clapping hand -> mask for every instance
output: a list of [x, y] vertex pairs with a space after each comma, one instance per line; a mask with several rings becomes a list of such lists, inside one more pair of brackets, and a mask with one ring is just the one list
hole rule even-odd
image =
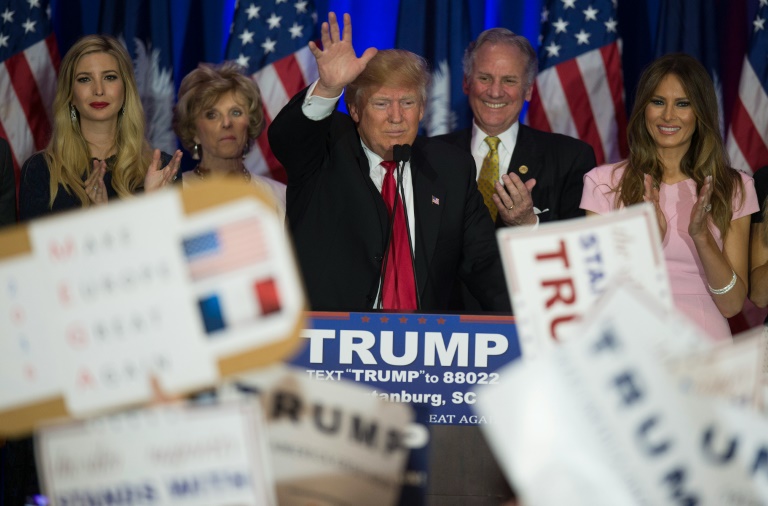
[[704, 183], [700, 189], [699, 194], [691, 212], [691, 217], [688, 232], [693, 239], [700, 234], [708, 232], [707, 215], [711, 209], [711, 205], [710, 201], [712, 193], [712, 176], [706, 176]]
[[344, 14], [343, 18], [344, 26], [341, 34], [335, 12], [329, 12], [328, 22], [323, 22], [321, 32], [322, 50], [313, 41], [309, 41], [309, 48], [318, 63], [319, 81], [314, 91], [317, 95], [329, 98], [333, 98], [340, 95], [344, 87], [355, 79], [365, 68], [367, 64], [377, 52], [376, 48], [368, 48], [358, 59], [352, 45], [352, 28], [350, 14]]
[[86, 193], [90, 201], [91, 205], [97, 205], [106, 204], [108, 200], [107, 189], [104, 181], [104, 177], [106, 173], [106, 162], [103, 160], [93, 160], [93, 170], [84, 183]]
[[512, 173], [502, 175], [503, 186], [498, 180], [495, 184], [496, 193], [492, 197], [502, 221], [507, 226], [533, 225], [537, 223], [537, 219], [534, 210], [531, 192], [536, 183], [536, 179], [530, 179], [524, 183], [517, 174]]
[[159, 149], [155, 149], [153, 155], [153, 159], [146, 174], [144, 182], [144, 188], [146, 192], [154, 191], [170, 183], [175, 179], [179, 169], [182, 156], [181, 150], [177, 150], [168, 164], [164, 168], [160, 169], [161, 161], [161, 153]]
[[666, 218], [660, 204], [659, 188], [657, 184], [654, 183], [653, 179], [649, 174], [645, 174], [644, 179], [644, 190], [643, 200], [653, 204], [655, 210], [660, 233], [662, 241], [665, 238], [667, 229], [667, 223]]

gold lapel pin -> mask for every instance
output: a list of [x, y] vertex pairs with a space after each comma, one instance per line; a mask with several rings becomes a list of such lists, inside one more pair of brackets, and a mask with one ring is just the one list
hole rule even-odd
[[529, 170], [527, 166], [525, 165], [521, 165], [518, 170], [519, 173], [523, 174], [527, 174], [528, 170]]

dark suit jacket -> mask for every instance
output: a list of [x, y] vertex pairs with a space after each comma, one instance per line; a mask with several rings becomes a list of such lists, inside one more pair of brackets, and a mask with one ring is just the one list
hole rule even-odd
[[[270, 146], [288, 174], [287, 203], [287, 218], [312, 309], [317, 310], [346, 311], [371, 309], [374, 303], [389, 230], [389, 219], [384, 201], [369, 175], [370, 169], [355, 124], [349, 116], [336, 111], [320, 122], [308, 119], [301, 110], [306, 90], [293, 98], [272, 122], [268, 132]], [[474, 163], [469, 155], [447, 144], [426, 138], [417, 138], [412, 147], [411, 168], [413, 188], [416, 229], [415, 254], [417, 283], [423, 311], [447, 310], [451, 287], [459, 275], [487, 310], [507, 312], [511, 311], [492, 223], [476, 186]]]
[[10, 147], [8, 143], [5, 139], [0, 138], [0, 226], [2, 226], [16, 223], [16, 187], [13, 162]]
[[[584, 211], [579, 208], [583, 187], [583, 175], [597, 165], [592, 147], [586, 143], [568, 136], [540, 131], [520, 124], [514, 151], [506, 172], [515, 172], [524, 182], [532, 178], [537, 180], [532, 192], [533, 205], [543, 212], [538, 216], [541, 223], [584, 216]], [[450, 305], [451, 309], [473, 313], [479, 312], [482, 308], [465, 285], [458, 285], [454, 287]], [[472, 127], [436, 137], [454, 145], [471, 154], [471, 145]], [[496, 227], [504, 226], [501, 219], [497, 218]], [[523, 166], [527, 166], [527, 172], [523, 173], [519, 169]]]
[[[536, 184], [532, 191], [533, 205], [541, 210], [550, 209], [538, 215], [541, 223], [584, 216], [584, 211], [579, 208], [582, 194], [584, 174], [597, 165], [593, 149], [590, 145], [582, 141], [568, 136], [540, 131], [520, 124], [515, 147], [507, 173], [514, 172], [524, 181], [535, 178]], [[467, 152], [471, 152], [471, 142], [472, 128], [435, 137], [457, 146]], [[529, 170], [524, 174], [519, 171], [520, 166], [526, 166]]]

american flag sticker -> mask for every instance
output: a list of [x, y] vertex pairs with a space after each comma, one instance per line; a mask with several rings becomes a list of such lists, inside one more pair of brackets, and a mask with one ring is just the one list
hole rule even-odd
[[434, 196], [432, 196], [431, 200], [433, 205], [439, 205], [440, 203], [440, 201], [438, 197]]
[[255, 295], [261, 307], [261, 314], [264, 315], [279, 312], [281, 308], [280, 300], [276, 284], [273, 278], [269, 278], [267, 279], [258, 281], [254, 283], [254, 289]]
[[183, 247], [192, 279], [195, 280], [236, 270], [243, 267], [259, 263], [266, 259], [268, 250], [260, 220], [254, 218], [250, 218], [223, 225], [218, 228], [200, 233], [183, 240]]

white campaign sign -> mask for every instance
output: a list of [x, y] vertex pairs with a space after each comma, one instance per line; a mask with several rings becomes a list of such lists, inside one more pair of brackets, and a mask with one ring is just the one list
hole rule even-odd
[[687, 325], [631, 292], [617, 287], [608, 292], [566, 343], [543, 354], [538, 360], [516, 362], [503, 371], [501, 383], [478, 390], [478, 414], [493, 416], [498, 423], [482, 426], [509, 480], [514, 483], [523, 504], [613, 506], [695, 504], [699, 506], [718, 505], [766, 504], [768, 500], [768, 422], [753, 411], [743, 410], [725, 403], [684, 393], [676, 377], [669, 374], [663, 360], [685, 352], [698, 353], [710, 344], [695, 341], [696, 331], [686, 331]]
[[8, 434], [31, 429], [34, 422], [53, 416], [36, 410], [38, 404], [64, 401], [65, 412], [77, 419], [152, 400], [151, 377], [155, 378], [161, 390], [168, 395], [181, 395], [214, 385], [222, 373], [231, 374], [220, 363], [240, 359], [239, 370], [248, 367], [247, 359], [265, 346], [275, 344], [296, 332], [305, 306], [301, 283], [283, 226], [272, 209], [253, 195], [236, 197], [190, 214], [184, 213], [181, 192], [168, 190], [121, 201], [95, 209], [83, 210], [32, 221], [28, 226], [32, 251], [0, 261], [0, 305], [9, 309], [0, 313], [0, 425]]
[[641, 286], [667, 308], [673, 307], [667, 272], [653, 209], [650, 205], [639, 205], [606, 215], [549, 223], [534, 229], [523, 227], [505, 227], [497, 232], [506, 278], [516, 317], [517, 330], [523, 357], [532, 357], [551, 347], [555, 340], [561, 340], [606, 289], [613, 284], [631, 284]]
[[201, 406], [165, 406], [82, 422], [74, 422], [42, 428], [36, 435], [37, 460], [44, 491], [54, 504], [61, 506], [87, 504], [150, 504], [160, 506], [203, 506], [231, 504], [254, 506], [277, 505], [267, 454], [268, 450], [262, 413], [257, 403], [244, 401]]
[[[70, 412], [76, 415], [97, 412], [108, 407], [140, 402], [152, 398], [148, 376], [154, 374], [167, 392], [185, 392], [208, 385], [217, 378], [215, 363], [208, 354], [193, 299], [190, 295], [190, 284], [176, 231], [180, 229], [183, 217], [180, 200], [175, 192], [159, 192], [128, 201], [114, 203], [96, 212], [79, 212], [33, 222], [29, 225], [33, 254], [45, 282], [37, 300], [47, 327], [42, 335], [58, 363], [60, 383]], [[178, 355], [180, 348], [186, 352], [182, 361]]]
[[241, 396], [243, 392], [258, 392], [267, 418], [271, 460], [278, 500], [280, 506], [303, 506], [341, 504], [363, 504], [373, 506], [389, 506], [396, 504], [402, 484], [403, 473], [409, 452], [406, 437], [423, 436], [425, 444], [429, 437], [422, 425], [423, 433], [411, 432], [414, 415], [412, 408], [406, 404], [381, 400], [363, 387], [348, 381], [317, 381], [309, 377], [303, 369], [287, 366], [273, 366], [241, 377], [220, 392], [224, 397]]

